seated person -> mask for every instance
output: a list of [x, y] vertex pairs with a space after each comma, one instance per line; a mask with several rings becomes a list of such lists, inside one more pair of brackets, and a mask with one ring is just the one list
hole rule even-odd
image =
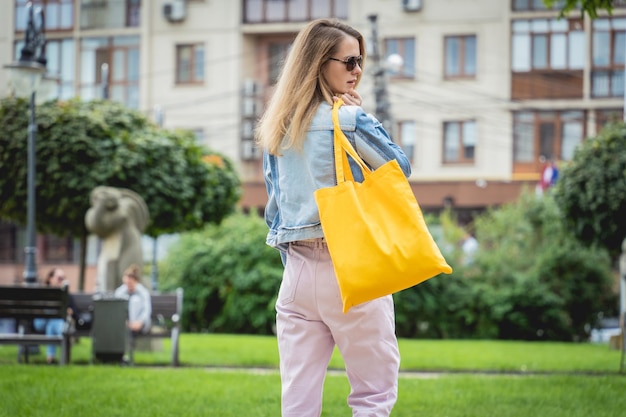
[[133, 264], [126, 269], [123, 276], [123, 284], [115, 290], [115, 298], [128, 299], [128, 328], [135, 333], [148, 333], [151, 326], [151, 297], [147, 288], [141, 284], [141, 272], [138, 266]]
[[[39, 318], [33, 320], [33, 327], [35, 331], [42, 332], [49, 336], [57, 336], [62, 335], [66, 324], [66, 320], [59, 318]], [[55, 286], [59, 287], [64, 286], [66, 278], [64, 272], [61, 268], [52, 268], [47, 275], [45, 282], [46, 286]], [[51, 364], [56, 362], [56, 345], [47, 345], [46, 349], [47, 355], [47, 362]], [[67, 312], [68, 316], [72, 316], [75, 311], [72, 299], [70, 296], [70, 305]]]

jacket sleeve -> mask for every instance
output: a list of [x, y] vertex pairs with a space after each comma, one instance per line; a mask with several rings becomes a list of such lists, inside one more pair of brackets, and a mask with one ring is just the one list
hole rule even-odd
[[[274, 185], [277, 168], [275, 162], [276, 157], [271, 155], [267, 152], [264, 152], [263, 159], [263, 165], [264, 177], [268, 199], [264, 213], [264, 219], [269, 229], [271, 234], [275, 227], [280, 221], [280, 215], [278, 207], [278, 195], [277, 197], [278, 190]], [[283, 243], [275, 247], [279, 250], [283, 265], [286, 265], [286, 248]]]
[[126, 287], [124, 284], [115, 289], [114, 296], [115, 298], [128, 299], [128, 292], [126, 291]]
[[268, 201], [265, 208], [264, 217], [267, 226], [271, 228], [278, 214], [278, 207], [274, 187], [274, 179], [272, 175], [272, 166], [270, 159], [273, 157], [266, 152], [264, 152], [263, 159], [263, 163], [264, 177]]
[[144, 288], [142, 292], [138, 292], [138, 294], [141, 298], [142, 306], [140, 316], [136, 319], [144, 323], [149, 323], [151, 319], [152, 313], [151, 295], [148, 290]]
[[356, 150], [366, 163], [374, 169], [379, 167], [391, 160], [396, 159], [400, 167], [407, 178], [411, 175], [411, 169], [410, 162], [406, 155], [400, 147], [392, 141], [389, 135], [378, 120], [372, 116], [359, 109], [356, 115], [356, 125], [355, 136]]

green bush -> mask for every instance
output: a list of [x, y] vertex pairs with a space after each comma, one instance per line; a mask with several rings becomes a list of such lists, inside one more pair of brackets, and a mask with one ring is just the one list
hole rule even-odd
[[[613, 281], [607, 252], [584, 244], [576, 239], [565, 226], [558, 208], [550, 196], [538, 198], [531, 194], [524, 194], [518, 201], [480, 215], [475, 221], [475, 228], [480, 247], [471, 265], [463, 264], [463, 256], [456, 242], [463, 233], [448, 211], [440, 216], [436, 225], [429, 217], [429, 225], [453, 270], [453, 274], [437, 276], [419, 285], [394, 294], [397, 336], [411, 338], [503, 339], [571, 341], [585, 340], [600, 314], [609, 315], [616, 314], [617, 298], [611, 286]], [[169, 280], [160, 284], [162, 288], [185, 287], [184, 330], [230, 333], [270, 334], [275, 322], [274, 305], [283, 270], [278, 252], [264, 244], [268, 228], [258, 215], [238, 213], [229, 217], [220, 226], [210, 226], [200, 232], [186, 233], [172, 249], [160, 269]]]
[[263, 220], [256, 213], [248, 214], [236, 213], [225, 219], [219, 226], [211, 225], [201, 231], [182, 234], [178, 242], [172, 246], [160, 269], [167, 280], [160, 285], [168, 290], [181, 285], [185, 290], [183, 324], [185, 331], [228, 333], [271, 334], [276, 320], [274, 306], [283, 271], [279, 252], [265, 244], [267, 228]]
[[537, 198], [532, 193], [525, 193], [518, 201], [489, 211], [477, 217], [474, 224], [480, 248], [472, 265], [464, 265], [456, 242], [462, 234], [457, 224], [451, 220], [450, 213], [444, 212], [438, 221], [444, 230], [439, 233], [446, 258], [453, 268], [452, 275], [440, 275], [417, 286], [395, 294], [397, 332], [400, 337], [544, 340], [574, 341], [587, 339], [600, 314], [609, 315], [616, 314], [617, 300], [612, 285], [611, 262], [607, 252], [577, 240], [566, 227], [559, 210], [551, 197]]
[[508, 339], [541, 340], [581, 340], [587, 338], [591, 326], [595, 325], [599, 313], [614, 314], [617, 303], [612, 286], [611, 262], [607, 252], [580, 241], [567, 229], [562, 215], [551, 196], [537, 197], [530, 193], [524, 193], [518, 201], [481, 215], [476, 221], [476, 230], [482, 249], [476, 257], [475, 269], [480, 272], [471, 279], [491, 288], [483, 294], [491, 298], [485, 302], [492, 307], [492, 318], [499, 328], [497, 338]]
[[419, 285], [394, 294], [396, 314], [396, 329], [399, 337], [414, 337], [434, 339], [445, 338], [467, 338], [475, 334], [475, 328], [482, 322], [472, 305], [471, 286], [456, 269], [451, 275], [439, 275]]

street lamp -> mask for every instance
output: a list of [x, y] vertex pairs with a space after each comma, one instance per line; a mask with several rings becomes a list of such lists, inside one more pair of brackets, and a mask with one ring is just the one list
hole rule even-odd
[[376, 104], [375, 115], [389, 134], [393, 134], [392, 118], [390, 110], [391, 106], [389, 100], [385, 75], [387, 71], [399, 71], [403, 65], [403, 58], [398, 54], [391, 54], [383, 62], [379, 51], [378, 40], [377, 17], [376, 13], [368, 16], [371, 24], [372, 35], [371, 42], [371, 50], [367, 55], [373, 62], [374, 87], [375, 103]]
[[27, 17], [27, 23], [24, 44], [18, 61], [4, 66], [10, 71], [9, 81], [15, 95], [30, 96], [30, 113], [28, 129], [27, 182], [27, 243], [25, 249], [25, 262], [24, 279], [27, 284], [35, 284], [37, 280], [36, 253], [36, 236], [35, 215], [36, 211], [35, 190], [36, 164], [35, 145], [37, 125], [35, 119], [35, 106], [36, 92], [40, 84], [46, 69], [44, 14], [40, 7], [34, 8], [30, 2], [26, 5]]

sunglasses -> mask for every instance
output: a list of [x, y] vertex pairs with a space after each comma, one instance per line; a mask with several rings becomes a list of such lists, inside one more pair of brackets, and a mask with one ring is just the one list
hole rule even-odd
[[335, 58], [329, 58], [329, 60], [333, 60], [345, 64], [346, 66], [347, 71], [353, 71], [357, 64], [362, 70], [363, 57], [361, 56], [350, 56], [352, 57], [348, 57], [346, 60], [342, 60]]

